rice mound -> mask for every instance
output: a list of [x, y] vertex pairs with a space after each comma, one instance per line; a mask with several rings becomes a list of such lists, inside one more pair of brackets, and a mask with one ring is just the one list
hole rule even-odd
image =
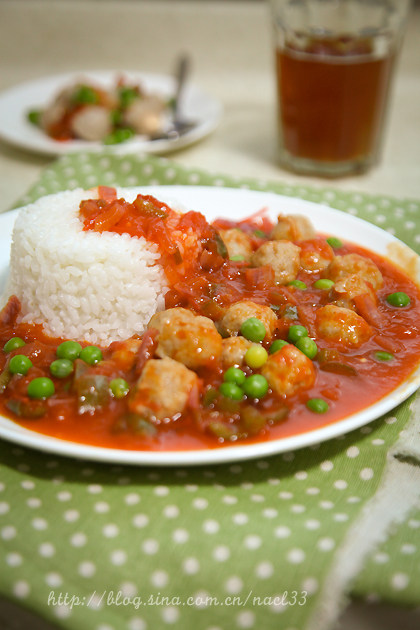
[[[19, 321], [42, 324], [46, 334], [62, 338], [80, 340], [107, 346], [114, 341], [127, 339], [135, 334], [142, 334], [152, 314], [164, 308], [164, 295], [168, 288], [162, 266], [157, 262], [160, 256], [156, 245], [140, 238], [108, 232], [83, 231], [83, 222], [77, 217], [81, 200], [97, 197], [96, 192], [77, 189], [44, 197], [20, 210], [13, 231], [10, 264], [10, 273], [2, 304], [13, 294], [19, 298], [22, 308]], [[119, 189], [117, 195], [127, 198], [132, 197], [129, 190]]]

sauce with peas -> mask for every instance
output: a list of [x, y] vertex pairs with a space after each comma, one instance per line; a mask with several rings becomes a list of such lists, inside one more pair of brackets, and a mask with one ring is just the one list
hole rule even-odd
[[262, 213], [239, 222], [219, 220], [210, 225], [197, 211], [181, 215], [152, 197], [139, 195], [132, 204], [117, 198], [115, 189], [98, 188], [98, 198], [81, 202], [80, 217], [85, 230], [125, 232], [157, 243], [169, 285], [165, 311], [154, 316], [143, 335], [99, 349], [80, 340], [53, 339], [45, 335], [41, 326], [19, 323], [20, 302], [12, 295], [0, 318], [0, 412], [29, 429], [66, 440], [113, 448], [143, 450], [185, 450], [267, 440], [299, 434], [334, 422], [383, 398], [414, 372], [420, 357], [420, 292], [414, 282], [388, 261], [357, 246], [314, 233], [308, 221], [294, 217], [279, 217], [277, 225]]

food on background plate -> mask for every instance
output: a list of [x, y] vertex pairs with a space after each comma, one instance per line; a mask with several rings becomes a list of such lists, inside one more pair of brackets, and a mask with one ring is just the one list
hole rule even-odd
[[378, 401], [409, 377], [418, 365], [420, 353], [420, 293], [416, 283], [388, 261], [356, 245], [344, 242], [333, 236], [317, 234], [307, 217], [283, 214], [274, 222], [264, 210], [240, 221], [221, 218], [210, 224], [201, 213], [125, 189], [99, 187], [90, 191], [76, 190], [46, 197], [20, 211], [13, 232], [9, 277], [0, 318], [0, 406], [2, 413], [27, 428], [75, 442], [132, 450], [188, 450], [268, 440], [302, 433], [335, 422]]
[[53, 139], [58, 141], [81, 140], [92, 142], [100, 142], [111, 145], [124, 142], [136, 135], [151, 138], [162, 134], [170, 121], [173, 109], [171, 100], [147, 91], [141, 84], [130, 82], [122, 76], [110, 87], [106, 88], [88, 79], [79, 81], [63, 88], [43, 110], [33, 110], [28, 113], [28, 119]]

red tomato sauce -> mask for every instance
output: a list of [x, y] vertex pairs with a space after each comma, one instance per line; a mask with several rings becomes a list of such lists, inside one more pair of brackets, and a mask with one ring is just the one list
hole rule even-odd
[[[286, 339], [289, 327], [294, 324], [305, 325], [310, 336], [316, 338], [318, 353], [313, 360], [316, 372], [315, 386], [285, 400], [271, 391], [259, 401], [249, 401], [250, 405], [270, 419], [257, 431], [225, 439], [208, 431], [210, 418], [214, 415], [214, 403], [205, 400], [223, 383], [223, 369], [219, 360], [197, 370], [200, 388], [181, 416], [153, 426], [153, 433], [140, 431], [127, 418], [129, 396], [119, 399], [107, 394], [105, 403], [86, 413], [81, 413], [72, 375], [61, 379], [51, 377], [49, 367], [62, 340], [47, 337], [40, 326], [16, 323], [20, 304], [11, 302], [2, 313], [0, 324], [0, 348], [13, 336], [21, 337], [26, 345], [11, 352], [0, 351], [0, 412], [26, 428], [65, 440], [112, 448], [138, 450], [185, 450], [270, 440], [304, 433], [335, 422], [368, 406], [390, 393], [411, 375], [420, 362], [420, 292], [416, 284], [390, 262], [353, 244], [345, 243], [339, 250], [340, 255], [356, 253], [373, 261], [381, 271], [385, 283], [377, 292], [377, 305], [373, 311], [370, 302], [356, 304], [374, 329], [371, 338], [358, 349], [350, 349], [317, 336], [315, 328], [316, 310], [329, 302], [328, 292], [315, 289], [312, 284], [324, 274], [300, 271], [297, 278], [308, 286], [305, 290], [276, 284], [271, 266], [251, 268], [246, 262], [229, 260], [217, 230], [238, 226], [250, 235], [254, 249], [266, 240], [272, 225], [264, 213], [236, 223], [220, 219], [210, 226], [201, 214], [192, 211], [182, 215], [150, 196], [140, 196], [132, 203], [117, 199], [114, 189], [99, 187], [100, 199], [81, 202], [80, 216], [86, 230], [125, 232], [152, 241], [158, 246], [170, 288], [166, 296], [166, 308], [183, 307], [210, 318], [217, 324], [228, 305], [246, 299], [271, 307], [278, 317], [274, 338]], [[154, 355], [156, 340], [153, 332], [147, 330], [142, 339], [135, 338], [138, 348], [134, 366], [124, 342], [116, 342], [102, 349], [103, 360], [94, 366], [86, 366], [77, 358], [77, 369], [107, 379], [124, 378], [132, 390], [146, 360]], [[27, 386], [32, 379], [41, 375], [50, 377], [55, 385], [55, 394], [46, 400], [35, 402], [27, 397]], [[8, 375], [8, 363], [15, 354], [24, 354], [34, 363], [26, 375]], [[410, 305], [402, 308], [390, 306], [385, 297], [396, 291], [406, 293], [410, 298]], [[239, 412], [241, 402], [224, 401], [222, 418], [229, 425]], [[312, 398], [321, 398], [328, 402], [328, 412], [319, 414], [309, 410], [305, 403]], [[393, 357], [386, 361], [376, 359], [376, 351], [392, 352]], [[315, 240], [321, 251], [325, 248], [325, 236], [318, 235]], [[333, 352], [336, 361], [323, 360]], [[246, 366], [242, 369], [248, 375], [253, 371]], [[186, 246], [186, 233], [189, 237], [191, 248]], [[262, 345], [269, 349], [270, 343], [263, 341]]]

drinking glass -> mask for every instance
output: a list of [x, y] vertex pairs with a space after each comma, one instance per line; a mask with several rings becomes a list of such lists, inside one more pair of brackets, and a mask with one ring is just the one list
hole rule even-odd
[[338, 176], [364, 172], [377, 162], [380, 156], [392, 81], [411, 0], [271, 0], [272, 20], [274, 29], [277, 91], [279, 159], [281, 164], [297, 172], [325, 176]]

